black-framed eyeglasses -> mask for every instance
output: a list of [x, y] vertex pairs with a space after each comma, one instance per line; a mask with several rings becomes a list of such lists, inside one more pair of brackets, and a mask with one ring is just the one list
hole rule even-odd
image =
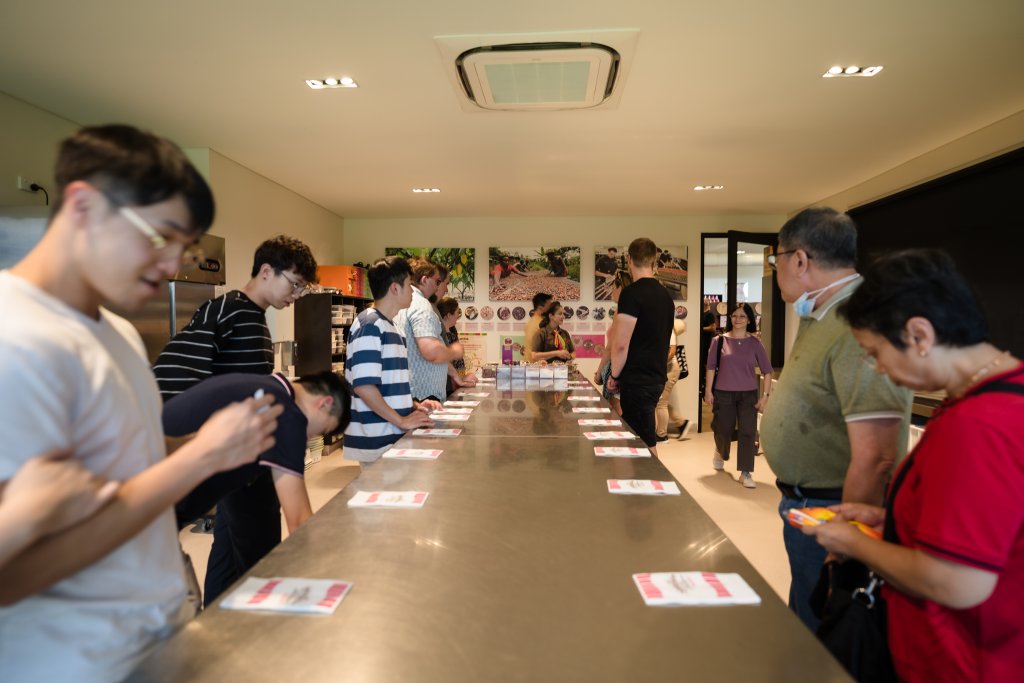
[[[767, 262], [769, 266], [772, 270], [777, 270], [777, 258], [781, 256], [796, 253], [798, 249], [791, 250], [781, 251], [767, 256]], [[808, 259], [812, 258], [810, 254], [806, 254]]]
[[[156, 228], [130, 207], [126, 205], [110, 194], [101, 190], [98, 190], [118, 211], [124, 217], [149, 240], [156, 252], [163, 258], [168, 254], [169, 248], [173, 246], [172, 242], [158, 232]], [[202, 250], [197, 244], [185, 245], [179, 257], [183, 266], [189, 267], [194, 266], [202, 260], [204, 255]]]
[[290, 283], [293, 289], [293, 292], [301, 297], [308, 291], [309, 285], [303, 282], [294, 280], [283, 271], [276, 271], [280, 275]]

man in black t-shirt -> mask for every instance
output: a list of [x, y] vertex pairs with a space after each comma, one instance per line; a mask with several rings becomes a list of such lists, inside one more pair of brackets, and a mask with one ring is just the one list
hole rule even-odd
[[[280, 374], [261, 376], [237, 373], [212, 377], [177, 395], [165, 404], [163, 415], [164, 433], [171, 438], [191, 435], [215, 412], [225, 405], [253, 396], [257, 391], [272, 395], [285, 409], [278, 419], [274, 446], [249, 464], [213, 476], [202, 483], [176, 504], [175, 509], [179, 530], [228, 496], [258, 484], [269, 473], [290, 534], [313, 515], [304, 479], [305, 451], [309, 438], [344, 431], [350, 419], [351, 389], [345, 380], [329, 371], [300, 378], [293, 383]], [[280, 515], [267, 516], [258, 500], [243, 499], [246, 503], [218, 508], [217, 520], [204, 589], [204, 604], [208, 605], [281, 541]]]
[[656, 457], [655, 410], [666, 381], [669, 343], [673, 333], [674, 306], [671, 296], [653, 275], [658, 251], [652, 240], [639, 237], [630, 244], [627, 253], [627, 265], [634, 282], [621, 291], [617, 312], [609, 333], [611, 349], [611, 376], [608, 383], [609, 392], [619, 391], [623, 420], [644, 442]]

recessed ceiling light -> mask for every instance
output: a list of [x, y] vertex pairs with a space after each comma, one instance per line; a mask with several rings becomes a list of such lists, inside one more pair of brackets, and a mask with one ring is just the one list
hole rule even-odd
[[413, 188], [411, 192], [418, 193], [439, 193], [442, 191], [438, 188]]
[[724, 189], [724, 185], [699, 185], [692, 187], [694, 191], [719, 190]]
[[344, 77], [340, 78], [332, 77], [328, 77], [323, 79], [306, 79], [306, 84], [312, 89], [343, 88], [357, 88], [358, 84], [350, 77]]
[[861, 68], [857, 66], [852, 65], [847, 67], [837, 66], [832, 66], [826, 72], [822, 74], [822, 78], [849, 77], [870, 77], [876, 75], [884, 68], [880, 65]]

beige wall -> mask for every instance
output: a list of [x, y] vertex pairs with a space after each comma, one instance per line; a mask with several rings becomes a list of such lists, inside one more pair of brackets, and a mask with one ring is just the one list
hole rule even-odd
[[875, 177], [837, 194], [823, 199], [814, 204], [844, 210], [873, 201], [1024, 146], [1024, 110], [941, 146]]
[[[685, 340], [691, 376], [679, 384], [673, 394], [673, 401], [688, 419], [695, 419], [698, 410], [696, 360], [699, 348], [700, 280], [700, 236], [702, 232], [719, 232], [731, 229], [755, 232], [774, 232], [786, 218], [780, 214], [762, 215], [648, 216], [608, 216], [515, 218], [345, 219], [345, 257], [351, 261], [369, 262], [383, 255], [386, 247], [474, 247], [477, 251], [476, 286], [477, 306], [487, 305], [487, 251], [490, 246], [548, 246], [563, 245], [580, 246], [582, 251], [581, 277], [583, 304], [593, 307], [594, 248], [598, 246], [625, 245], [634, 237], [647, 236], [660, 245], [685, 245], [688, 249], [690, 280], [686, 305], [690, 315]], [[581, 362], [581, 369], [592, 374], [596, 361]]]
[[[217, 202], [217, 215], [210, 233], [226, 238], [227, 288], [241, 288], [250, 278], [253, 255], [259, 244], [267, 238], [283, 233], [301, 240], [309, 245], [320, 264], [342, 264], [346, 262], [343, 256], [343, 219], [286, 188], [250, 170], [211, 149], [209, 155], [210, 182]], [[290, 308], [282, 311], [268, 310], [268, 322], [274, 341], [294, 339], [293, 312]]]
[[[277, 184], [212, 150], [204, 148], [188, 148], [185, 153], [210, 183], [216, 197], [217, 215], [211, 233], [224, 237], [227, 242], [227, 287], [241, 287], [249, 278], [254, 250], [262, 240], [282, 232], [308, 243], [319, 262], [327, 264], [345, 263], [343, 256], [343, 219], [286, 188]], [[16, 190], [15, 180], [18, 175], [29, 176], [53, 192], [52, 171], [59, 142], [78, 129], [80, 125], [0, 93], [0, 206], [35, 206], [43, 204], [43, 196]], [[274, 340], [293, 339], [293, 314], [290, 309], [282, 312], [268, 311], [268, 320]]]
[[44, 197], [42, 193], [27, 193], [16, 188], [16, 177], [21, 175], [44, 186], [53, 200], [54, 184], [52, 174], [58, 143], [80, 127], [74, 123], [4, 94], [0, 92], [0, 206], [44, 206]]

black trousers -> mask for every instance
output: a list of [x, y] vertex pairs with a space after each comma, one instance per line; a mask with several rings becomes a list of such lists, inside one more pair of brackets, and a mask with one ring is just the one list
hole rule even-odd
[[756, 452], [757, 416], [756, 404], [758, 399], [758, 390], [749, 391], [730, 391], [714, 390], [714, 401], [713, 408], [714, 414], [713, 425], [716, 447], [722, 459], [729, 460], [731, 443], [738, 422], [737, 471], [753, 472]]
[[204, 606], [208, 606], [255, 564], [281, 542], [280, 506], [274, 487], [270, 469], [262, 466], [260, 475], [249, 485], [227, 494], [217, 502], [217, 511], [214, 529], [214, 539], [209, 558], [204, 586]]
[[665, 381], [649, 385], [620, 385], [620, 403], [622, 410], [622, 419], [640, 438], [648, 448], [656, 446], [657, 442], [655, 411], [665, 385]]

